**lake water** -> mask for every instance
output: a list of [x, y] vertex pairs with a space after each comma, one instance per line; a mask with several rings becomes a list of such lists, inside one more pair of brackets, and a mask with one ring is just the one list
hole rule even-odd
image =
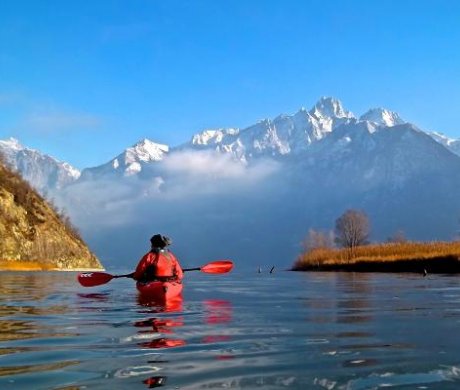
[[273, 274], [235, 272], [225, 275], [208, 275], [195, 272], [186, 274], [183, 298], [166, 306], [156, 306], [139, 300], [132, 281], [127, 279], [116, 279], [105, 285], [94, 288], [83, 288], [77, 284], [74, 273], [0, 273], [0, 389], [142, 389], [162, 386], [166, 389], [219, 389], [223, 388], [268, 389], [374, 389], [386, 387], [420, 389], [460, 389], [460, 278], [435, 275], [325, 273], [277, 272]]

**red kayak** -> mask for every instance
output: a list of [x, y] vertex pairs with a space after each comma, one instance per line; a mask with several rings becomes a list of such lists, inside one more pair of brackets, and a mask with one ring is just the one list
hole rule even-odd
[[177, 297], [181, 294], [183, 287], [183, 283], [173, 282], [152, 281], [152, 282], [143, 283], [139, 282], [136, 283], [136, 287], [142, 296], [150, 297], [156, 300], [161, 301], [165, 301], [170, 300]]

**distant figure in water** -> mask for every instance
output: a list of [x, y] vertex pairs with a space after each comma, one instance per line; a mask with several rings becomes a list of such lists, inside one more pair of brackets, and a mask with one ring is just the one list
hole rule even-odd
[[426, 277], [427, 275], [427, 270], [425, 269], [423, 269], [423, 276]]
[[258, 269], [258, 273], [261, 273], [262, 271], [261, 267], [259, 265]]
[[270, 268], [270, 274], [272, 274], [274, 272], [275, 266], [272, 266], [271, 270]]

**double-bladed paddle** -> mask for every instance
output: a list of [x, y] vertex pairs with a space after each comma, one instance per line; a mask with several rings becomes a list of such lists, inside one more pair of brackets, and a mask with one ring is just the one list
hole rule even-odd
[[[124, 278], [122, 277], [133, 278], [133, 273], [121, 275], [112, 275], [108, 273], [102, 272], [86, 272], [84, 273], [80, 273], [77, 278], [80, 284], [85, 287], [91, 287], [100, 285], [105, 284], [109, 282], [115, 278]], [[211, 262], [199, 267], [195, 268], [183, 269], [184, 272], [198, 270], [204, 273], [215, 274], [221, 274], [226, 273], [231, 271], [233, 267], [233, 262], [228, 260], [220, 260], [218, 261]]]

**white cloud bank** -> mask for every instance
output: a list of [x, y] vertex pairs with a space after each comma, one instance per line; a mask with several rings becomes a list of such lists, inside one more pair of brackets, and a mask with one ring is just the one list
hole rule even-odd
[[219, 196], [235, 196], [259, 193], [267, 178], [278, 172], [279, 166], [275, 161], [262, 160], [254, 164], [246, 164], [235, 160], [230, 156], [207, 151], [184, 151], [173, 153], [160, 163], [154, 164], [144, 171], [144, 175], [137, 177], [122, 177], [93, 181], [81, 181], [69, 186], [56, 196], [57, 203], [68, 212], [76, 225], [84, 230], [87, 227], [94, 228], [98, 226], [118, 226], [132, 223], [150, 213], [155, 214], [151, 209], [174, 212], [178, 208], [186, 208], [188, 204], [200, 202], [206, 199], [213, 201]]

